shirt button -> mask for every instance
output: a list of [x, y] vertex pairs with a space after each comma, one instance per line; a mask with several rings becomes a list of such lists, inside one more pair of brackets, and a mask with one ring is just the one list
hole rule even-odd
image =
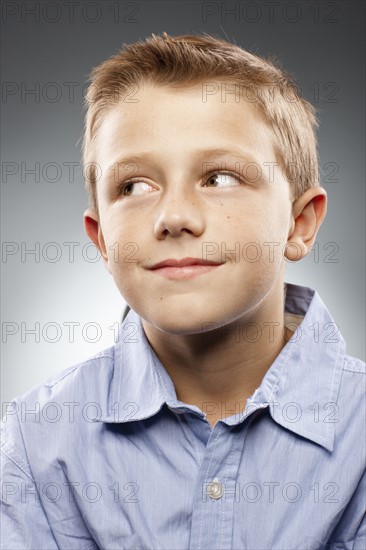
[[220, 499], [223, 495], [223, 487], [222, 483], [219, 482], [218, 478], [214, 478], [214, 480], [207, 485], [207, 489], [206, 490], [207, 494], [210, 498], [215, 500]]

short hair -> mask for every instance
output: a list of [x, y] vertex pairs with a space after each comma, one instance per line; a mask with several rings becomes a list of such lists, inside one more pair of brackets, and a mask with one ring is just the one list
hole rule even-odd
[[294, 80], [273, 58], [265, 59], [223, 39], [208, 34], [168, 36], [165, 31], [162, 36], [151, 35], [145, 40], [123, 45], [120, 51], [91, 70], [84, 106], [86, 112], [82, 149], [85, 180], [91, 207], [98, 211], [96, 187], [97, 174], [95, 141], [104, 115], [132, 89], [144, 83], [166, 86], [179, 90], [214, 79], [233, 84], [241, 91], [245, 90], [246, 99], [256, 106], [263, 115], [268, 126], [277, 160], [282, 167], [283, 175], [290, 185], [292, 200], [296, 200], [309, 188], [318, 184], [318, 164], [316, 131], [318, 124], [315, 108], [302, 97]]

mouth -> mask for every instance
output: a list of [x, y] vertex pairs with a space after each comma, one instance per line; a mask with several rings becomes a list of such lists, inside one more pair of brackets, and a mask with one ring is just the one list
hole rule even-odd
[[167, 259], [157, 263], [148, 268], [151, 272], [172, 280], [183, 279], [190, 279], [194, 277], [208, 273], [216, 269], [224, 263], [220, 262], [217, 262], [205, 260], [198, 258], [187, 257], [182, 259]]

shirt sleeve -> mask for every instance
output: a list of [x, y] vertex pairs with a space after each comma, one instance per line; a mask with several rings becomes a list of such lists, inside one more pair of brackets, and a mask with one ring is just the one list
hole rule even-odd
[[326, 548], [330, 550], [366, 550], [366, 473], [365, 471], [352, 498], [344, 512], [339, 523], [333, 533], [331, 539], [331, 543]]
[[1, 430], [0, 434], [1, 440], [1, 482], [0, 521], [1, 529], [0, 542], [2, 550], [58, 550], [51, 528], [48, 523], [38, 491], [37, 484], [33, 478], [30, 467], [27, 460], [17, 414], [1, 421]]
[[366, 547], [366, 512], [361, 523], [361, 524], [356, 534], [352, 550], [364, 550]]

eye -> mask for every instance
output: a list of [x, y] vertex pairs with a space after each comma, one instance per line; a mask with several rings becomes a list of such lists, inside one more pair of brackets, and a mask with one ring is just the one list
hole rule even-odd
[[[137, 196], [142, 194], [146, 192], [150, 192], [153, 190], [152, 186], [147, 183], [143, 181], [137, 180], [130, 180], [120, 185], [119, 189], [119, 193], [125, 196]], [[137, 192], [133, 193], [134, 190], [137, 190]], [[137, 185], [140, 184], [140, 187]]]
[[221, 182], [221, 187], [229, 187], [233, 186], [232, 183], [233, 182], [240, 185], [241, 183], [240, 177], [236, 175], [231, 173], [221, 172], [215, 172], [217, 173], [213, 173], [208, 176], [206, 182], [208, 187], [217, 187], [217, 185], [214, 185], [216, 178], [220, 178], [219, 183]]

